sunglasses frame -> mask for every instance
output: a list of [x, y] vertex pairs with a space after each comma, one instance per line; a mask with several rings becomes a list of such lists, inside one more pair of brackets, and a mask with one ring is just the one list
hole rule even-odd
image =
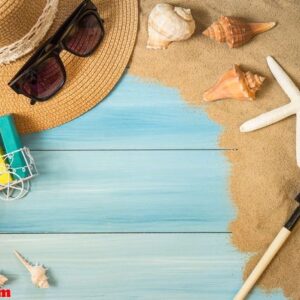
[[[48, 39], [43, 45], [39, 47], [36, 51], [8, 84], [17, 94], [22, 94], [31, 99], [31, 103], [32, 105], [38, 102], [43, 102], [48, 100], [58, 93], [66, 83], [67, 77], [65, 67], [60, 57], [60, 53], [65, 50], [79, 57], [87, 57], [93, 54], [93, 53], [98, 47], [102, 41], [105, 34], [104, 25], [104, 20], [100, 16], [97, 7], [93, 4], [91, 0], [84, 0], [65, 21], [56, 32], [53, 36]], [[37, 98], [25, 92], [22, 88], [22, 86], [27, 79], [27, 74], [34, 73], [34, 69], [39, 65], [51, 57], [55, 58], [57, 62], [60, 66], [63, 74], [63, 81], [52, 94], [46, 97]], [[94, 15], [99, 22], [102, 31], [102, 35], [95, 46], [88, 54], [80, 55], [69, 49], [63, 44], [64, 40], [76, 24], [84, 17], [91, 14]]]

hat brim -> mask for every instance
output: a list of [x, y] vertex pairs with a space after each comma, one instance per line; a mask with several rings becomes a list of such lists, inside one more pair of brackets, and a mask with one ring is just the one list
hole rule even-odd
[[[123, 73], [127, 65], [133, 50], [137, 33], [138, 23], [138, 0], [93, 0], [93, 3], [98, 7], [100, 15], [105, 21], [105, 37], [99, 48], [92, 56], [85, 58], [77, 57], [68, 52], [64, 51], [60, 54], [65, 67], [67, 75], [67, 80], [62, 90], [56, 95], [48, 101], [34, 105], [30, 105], [29, 99], [21, 95], [17, 95], [8, 85], [8, 83], [30, 56], [30, 54], [9, 65], [0, 66], [0, 88], [1, 92], [0, 101], [0, 116], [13, 112], [18, 130], [22, 133], [29, 133], [41, 131], [61, 125], [78, 117], [92, 108], [107, 96], [119, 80]], [[61, 0], [59, 5], [58, 12], [53, 25], [46, 38], [53, 34], [63, 22], [81, 2], [80, 0]]]

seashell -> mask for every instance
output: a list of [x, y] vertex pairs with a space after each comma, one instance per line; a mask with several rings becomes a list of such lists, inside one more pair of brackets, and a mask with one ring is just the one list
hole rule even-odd
[[33, 284], [39, 288], [49, 288], [48, 278], [46, 275], [47, 269], [41, 265], [33, 265], [26, 260], [19, 252], [15, 251], [15, 254], [17, 257], [30, 273], [31, 275], [31, 279]]
[[257, 90], [259, 90], [265, 79], [265, 77], [260, 76], [256, 74], [249, 72], [244, 72], [240, 69], [238, 65], [234, 65], [234, 67], [228, 71], [223, 75], [221, 77], [215, 85], [204, 93], [203, 97], [205, 101], [213, 101], [223, 99], [229, 99], [227, 98], [242, 100], [255, 100]]
[[275, 22], [261, 23], [248, 23], [244, 22], [238, 18], [222, 16], [202, 33], [204, 35], [221, 43], [227, 43], [230, 48], [236, 48], [246, 43], [258, 34], [269, 30], [273, 28], [276, 24]]
[[196, 26], [190, 9], [185, 9], [181, 7], [175, 7], [169, 4], [160, 3], [156, 5], [151, 12], [149, 16], [148, 23], [148, 34], [149, 36], [147, 44], [147, 49], [167, 49], [170, 43], [177, 41], [180, 41], [188, 39], [192, 36], [195, 30]]
[[4, 276], [4, 275], [0, 275], [0, 287], [4, 286], [8, 280], [9, 279]]

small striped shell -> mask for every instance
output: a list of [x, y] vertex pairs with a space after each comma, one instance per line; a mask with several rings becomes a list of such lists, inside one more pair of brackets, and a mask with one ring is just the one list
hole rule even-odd
[[214, 101], [224, 99], [251, 100], [255, 100], [256, 93], [261, 87], [265, 79], [265, 77], [260, 76], [251, 72], [244, 72], [235, 64], [234, 67], [221, 76], [221, 77], [216, 84], [205, 92], [203, 97], [205, 101]]
[[230, 48], [236, 48], [241, 46], [245, 44], [258, 34], [269, 30], [277, 24], [275, 22], [263, 23], [247, 23], [237, 18], [221, 16], [218, 21], [215, 22], [203, 32], [203, 36], [204, 35], [221, 43], [227, 43]]
[[156, 5], [151, 12], [149, 16], [148, 23], [148, 36], [147, 49], [164, 49], [168, 48], [169, 44], [176, 41], [180, 41], [185, 40], [190, 38], [194, 32], [196, 27], [195, 22], [191, 13], [191, 10], [179, 7], [175, 7], [169, 4], [162, 3]]
[[8, 281], [7, 277], [3, 276], [5, 275], [0, 275], [0, 287], [4, 286], [7, 281]]

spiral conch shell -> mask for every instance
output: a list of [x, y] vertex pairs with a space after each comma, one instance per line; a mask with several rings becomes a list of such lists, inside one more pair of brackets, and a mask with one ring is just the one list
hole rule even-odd
[[48, 278], [46, 275], [47, 269], [45, 268], [41, 265], [33, 265], [28, 262], [19, 252], [15, 251], [15, 254], [17, 257], [29, 272], [30, 272], [31, 276], [32, 283], [37, 287], [40, 288], [49, 288]]
[[205, 101], [213, 101], [223, 99], [251, 100], [255, 100], [256, 93], [261, 87], [261, 86], [266, 78], [250, 72], [244, 72], [240, 69], [238, 65], [234, 65], [234, 67], [225, 73], [218, 81], [214, 86], [205, 92], [203, 97]]
[[151, 12], [149, 16], [148, 23], [148, 34], [149, 36], [147, 44], [147, 49], [164, 49], [168, 48], [169, 44], [175, 41], [180, 41], [188, 39], [192, 36], [195, 30], [196, 26], [190, 9], [186, 9], [179, 7], [175, 7], [169, 4], [160, 3], [156, 5]]
[[222, 16], [208, 28], [202, 34], [221, 43], [227, 43], [230, 48], [236, 48], [241, 46], [251, 40], [255, 36], [260, 33], [267, 31], [273, 28], [276, 24], [275, 22], [261, 23], [248, 23], [244, 22], [238, 18]]
[[4, 286], [8, 280], [8, 278], [3, 275], [0, 275], [0, 287]]

